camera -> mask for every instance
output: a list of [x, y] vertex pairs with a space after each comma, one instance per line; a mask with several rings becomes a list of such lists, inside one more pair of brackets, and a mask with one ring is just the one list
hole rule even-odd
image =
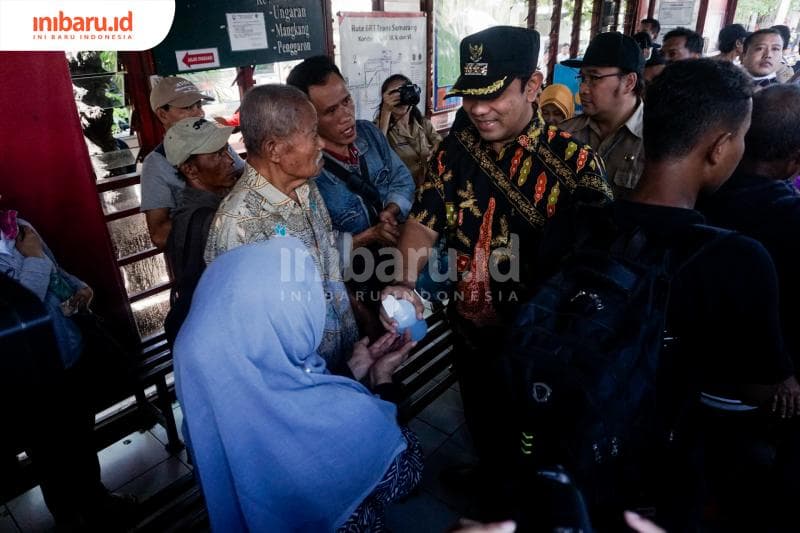
[[404, 85], [400, 86], [397, 90], [400, 96], [399, 103], [402, 105], [407, 105], [412, 106], [417, 105], [420, 101], [421, 88], [417, 85], [412, 83], [407, 83]]

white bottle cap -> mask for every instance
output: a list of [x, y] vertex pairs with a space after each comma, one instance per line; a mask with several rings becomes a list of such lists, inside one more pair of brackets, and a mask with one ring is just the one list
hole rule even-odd
[[399, 302], [392, 295], [388, 295], [382, 300], [382, 305], [387, 314], [389, 318], [394, 318], [396, 313], [400, 310]]

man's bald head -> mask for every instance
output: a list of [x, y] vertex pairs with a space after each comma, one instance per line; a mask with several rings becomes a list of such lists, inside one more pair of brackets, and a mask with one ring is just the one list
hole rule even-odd
[[800, 99], [800, 86], [792, 84], [777, 84], [760, 91], [753, 96], [752, 122], [745, 139], [745, 158], [755, 161], [771, 162], [798, 158], [800, 154]]

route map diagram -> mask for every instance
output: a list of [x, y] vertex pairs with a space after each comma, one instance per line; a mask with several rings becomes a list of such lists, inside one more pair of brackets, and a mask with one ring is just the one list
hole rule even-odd
[[426, 92], [426, 18], [424, 13], [342, 13], [340, 18], [341, 70], [356, 105], [357, 119], [373, 120], [381, 100], [380, 87], [384, 80], [393, 74], [400, 73], [408, 77], [422, 89], [423, 98], [418, 106], [424, 115], [424, 96]]

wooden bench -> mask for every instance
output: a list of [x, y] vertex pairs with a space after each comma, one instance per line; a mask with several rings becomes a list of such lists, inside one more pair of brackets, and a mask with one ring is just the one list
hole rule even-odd
[[428, 334], [415, 348], [408, 360], [394, 372], [394, 382], [401, 383], [402, 399], [398, 406], [400, 422], [406, 423], [437, 398], [457, 380], [453, 370], [453, 332], [448, 323], [444, 309], [439, 309], [426, 319], [428, 326]]

